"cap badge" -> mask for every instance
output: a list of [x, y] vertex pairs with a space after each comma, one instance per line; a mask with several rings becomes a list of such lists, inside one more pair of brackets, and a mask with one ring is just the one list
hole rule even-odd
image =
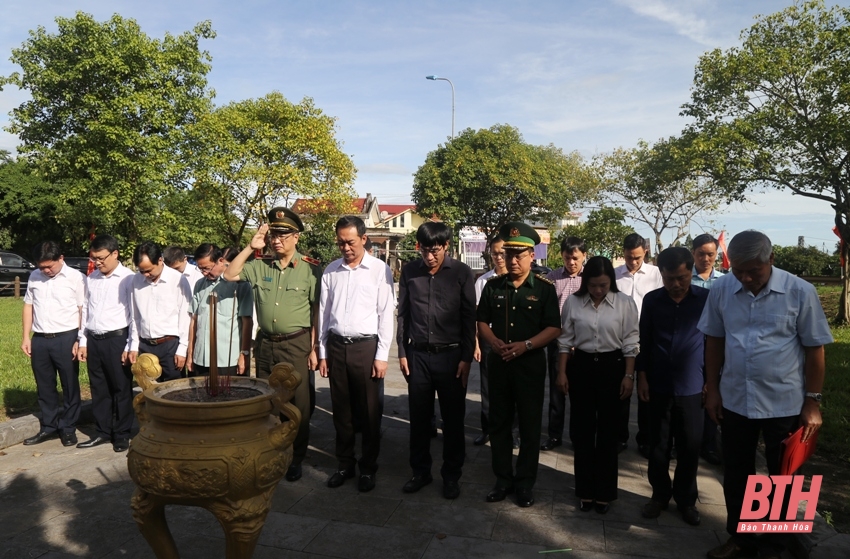
[[277, 211], [275, 215], [275, 216], [277, 219], [281, 219], [285, 216], [284, 215], [282, 211]]
[[510, 236], [515, 237], [521, 236], [519, 231], [518, 228], [512, 228], [510, 232]]

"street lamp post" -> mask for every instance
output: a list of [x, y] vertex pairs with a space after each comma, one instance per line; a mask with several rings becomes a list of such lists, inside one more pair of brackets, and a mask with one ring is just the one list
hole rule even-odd
[[426, 79], [435, 81], [440, 80], [446, 81], [450, 84], [452, 93], [452, 131], [451, 135], [452, 139], [454, 138], [455, 124], [455, 92], [453, 84], [450, 79], [444, 77], [440, 77], [435, 75], [426, 76]]

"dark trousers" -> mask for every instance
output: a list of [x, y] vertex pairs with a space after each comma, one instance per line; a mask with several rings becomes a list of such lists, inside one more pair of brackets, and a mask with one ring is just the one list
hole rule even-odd
[[[566, 410], [566, 395], [557, 387], [556, 382], [558, 373], [559, 347], [556, 339], [546, 347], [548, 365], [549, 385], [548, 431], [548, 437], [559, 439], [563, 438]], [[570, 440], [572, 440], [572, 435], [570, 432]]]
[[[193, 363], [193, 370], [188, 373], [188, 377], [195, 377], [208, 376], [210, 373], [210, 366], [204, 366]], [[228, 367], [218, 367], [217, 371], [219, 375], [237, 376], [237, 367], [236, 365]]]
[[[679, 508], [694, 506], [698, 497], [697, 474], [703, 427], [702, 395], [676, 396], [669, 394], [650, 393], [650, 400], [648, 404], [650, 418], [649, 425], [650, 454], [648, 468], [648, 479], [653, 489], [652, 500], [662, 503], [668, 503], [672, 496]], [[670, 456], [674, 439], [677, 451], [677, 460], [674, 477], [671, 483], [669, 472]]]
[[[545, 352], [541, 349], [532, 351], [509, 363], [504, 362], [498, 354], [491, 352], [488, 359], [488, 366], [490, 385], [490, 430], [492, 467], [497, 479], [496, 485], [505, 488], [518, 488], [531, 489], [536, 481], [538, 466], [541, 426], [541, 417], [545, 390], [546, 370]], [[512, 424], [515, 413], [518, 417], [521, 443], [516, 463], [515, 474], [512, 466], [513, 450]]]
[[[760, 419], [751, 419], [724, 408], [721, 424], [724, 476], [723, 484], [727, 513], [726, 530], [740, 546], [750, 550], [759, 550], [761, 555], [767, 552], [780, 553], [783, 547], [784, 534], [767, 534], [737, 533], [737, 528], [740, 518], [748, 476], [756, 474], [755, 460], [760, 433], [765, 443], [765, 456], [769, 475], [779, 475], [781, 460], [781, 441], [798, 427], [799, 416], [794, 416]], [[786, 511], [790, 491], [786, 491], [782, 511]]]
[[443, 426], [443, 464], [440, 472], [445, 481], [456, 481], [461, 477], [465, 454], [464, 427], [466, 390], [461, 378], [457, 378], [457, 369], [460, 362], [460, 347], [438, 354], [419, 351], [409, 347], [406, 352], [410, 371], [408, 382], [410, 425], [410, 465], [414, 475], [431, 475], [432, 458], [430, 451], [431, 439], [431, 418], [433, 414], [435, 390], [438, 398]]
[[121, 359], [126, 343], [126, 336], [116, 336], [99, 340], [88, 335], [87, 346], [87, 364], [92, 396], [92, 409], [98, 435], [113, 440], [129, 439], [134, 417], [132, 386], [132, 376], [129, 365], [125, 366]]
[[717, 438], [718, 430], [718, 424], [711, 419], [706, 410], [704, 413], [704, 425], [702, 443], [702, 450], [706, 452], [717, 452], [718, 450]]
[[301, 381], [296, 388], [291, 403], [297, 407], [301, 414], [301, 422], [293, 446], [293, 465], [301, 464], [306, 455], [309, 442], [309, 426], [312, 410], [311, 402], [314, 402], [314, 385], [310, 383], [308, 364], [308, 357], [312, 349], [311, 336], [307, 333], [290, 339], [274, 342], [262, 336], [257, 352], [257, 378], [268, 378], [271, 374], [273, 367], [280, 363], [287, 363], [292, 364], [301, 377]]
[[[637, 415], [638, 431], [635, 437], [635, 441], [638, 446], [649, 444], [649, 411], [648, 404], [640, 400], [635, 394], [633, 397], [637, 398]], [[631, 398], [621, 401], [619, 412], [618, 441], [625, 444], [629, 438], [629, 427], [631, 403]]]
[[[31, 342], [31, 364], [37, 387], [38, 404], [41, 411], [41, 431], [73, 433], [80, 414], [81, 407], [79, 377], [79, 363], [74, 358], [72, 350], [78, 334], [77, 329], [50, 338], [34, 335]], [[62, 389], [62, 403], [56, 387], [57, 373]]]
[[142, 340], [139, 341], [139, 353], [149, 353], [154, 355], [158, 358], [162, 373], [157, 382], [163, 382], [178, 379], [182, 377], [182, 371], [178, 371], [174, 363], [174, 359], [179, 342], [179, 340], [175, 338], [156, 345], [152, 345], [148, 344]]
[[[374, 474], [380, 447], [380, 416], [379, 387], [383, 380], [371, 377], [378, 339], [367, 340], [345, 345], [332, 336], [327, 347], [327, 356], [334, 424], [336, 432], [336, 453], [340, 470], [350, 468], [357, 462], [355, 458], [355, 433], [353, 416], [358, 415], [358, 424], [362, 429], [362, 455], [359, 465], [361, 475]], [[434, 411], [432, 406], [429, 416]]]
[[490, 405], [489, 388], [489, 377], [488, 362], [489, 356], [492, 351], [492, 347], [487, 343], [479, 339], [479, 344], [481, 355], [481, 359], [479, 363], [480, 383], [481, 409], [480, 418], [482, 434], [489, 434], [489, 409]]
[[617, 498], [618, 476], [618, 411], [622, 408], [619, 396], [620, 385], [625, 374], [625, 359], [620, 351], [597, 354], [591, 354], [576, 350], [567, 367], [570, 403], [570, 419], [574, 451], [576, 494], [578, 498], [609, 502]]

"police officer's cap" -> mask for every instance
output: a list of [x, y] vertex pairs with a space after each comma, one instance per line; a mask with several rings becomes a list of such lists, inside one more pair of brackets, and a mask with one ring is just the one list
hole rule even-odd
[[304, 226], [302, 220], [296, 213], [289, 209], [284, 207], [275, 207], [268, 212], [268, 223], [270, 231], [285, 232], [304, 232]]
[[504, 240], [503, 248], [516, 250], [529, 249], [540, 243], [540, 237], [536, 230], [528, 224], [521, 222], [509, 222], [502, 226], [499, 231], [499, 237]]

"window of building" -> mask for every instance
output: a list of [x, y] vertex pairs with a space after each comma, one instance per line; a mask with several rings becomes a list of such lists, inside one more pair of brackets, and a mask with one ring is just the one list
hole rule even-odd
[[401, 214], [400, 219], [400, 227], [403, 228], [405, 227], [405, 218], [404, 214]]

